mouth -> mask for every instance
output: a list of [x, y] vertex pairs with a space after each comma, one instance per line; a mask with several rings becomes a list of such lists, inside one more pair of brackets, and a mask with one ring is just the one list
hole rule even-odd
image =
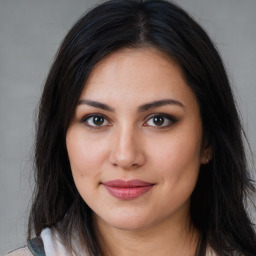
[[154, 185], [154, 184], [146, 182], [139, 180], [130, 180], [126, 181], [118, 179], [117, 180], [113, 180], [102, 183], [102, 184], [105, 188], [113, 197], [123, 200], [131, 200], [137, 198], [143, 194], [148, 192]]

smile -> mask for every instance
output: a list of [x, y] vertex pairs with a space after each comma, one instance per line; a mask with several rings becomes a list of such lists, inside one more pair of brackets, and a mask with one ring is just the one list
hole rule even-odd
[[113, 197], [123, 200], [131, 200], [136, 198], [149, 191], [154, 185], [155, 184], [145, 182], [140, 180], [131, 180], [127, 181], [121, 180], [113, 180], [103, 183], [103, 184], [106, 189]]

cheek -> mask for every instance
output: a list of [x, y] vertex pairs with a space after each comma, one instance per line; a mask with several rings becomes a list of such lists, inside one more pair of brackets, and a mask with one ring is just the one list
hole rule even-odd
[[97, 139], [94, 138], [92, 142], [92, 136], [88, 136], [84, 133], [83, 129], [76, 128], [70, 128], [67, 133], [66, 140], [67, 149], [70, 163], [72, 171], [74, 177], [78, 175], [80, 176], [96, 174], [98, 169], [100, 169], [96, 167], [99, 166], [105, 156], [105, 152], [104, 148], [101, 143], [97, 143]]
[[76, 187], [83, 200], [87, 203], [89, 207], [92, 207], [94, 201], [98, 201], [99, 199], [95, 197], [97, 189], [99, 184], [101, 172], [100, 171], [100, 164], [102, 152], [100, 151], [102, 150], [97, 143], [90, 143], [90, 138], [85, 138], [84, 133], [78, 129], [70, 129], [67, 134], [66, 139], [66, 144], [73, 177]]
[[173, 137], [169, 139], [164, 138], [162, 141], [158, 139], [156, 146], [151, 146], [147, 148], [151, 148], [150, 155], [152, 156], [151, 159], [154, 159], [155, 162], [158, 162], [159, 167], [167, 167], [172, 169], [176, 167], [180, 167], [188, 165], [192, 165], [200, 163], [201, 147], [201, 141], [199, 138], [198, 140], [189, 138], [182, 136], [170, 136]]
[[197, 179], [199, 171], [201, 160], [201, 134], [194, 131], [193, 136], [186, 132], [182, 132], [178, 131], [180, 132], [170, 135], [169, 137], [162, 140], [158, 139], [157, 147], [147, 147], [152, 149], [150, 153], [152, 162], [151, 165], [155, 167], [158, 171], [159, 176], [168, 187], [168, 189], [176, 187], [193, 189]]
[[95, 192], [99, 183], [100, 177], [100, 169], [99, 167], [102, 154], [102, 149], [98, 143], [89, 143], [92, 139], [88, 136], [85, 136], [84, 130], [75, 126], [71, 126], [68, 131], [66, 137], [66, 144], [73, 177], [76, 186], [79, 193], [84, 200], [89, 206], [92, 204], [91, 200], [96, 200], [95, 196]]

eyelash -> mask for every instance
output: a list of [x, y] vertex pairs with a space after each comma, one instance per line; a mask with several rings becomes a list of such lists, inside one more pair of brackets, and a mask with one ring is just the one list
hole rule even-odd
[[[142, 125], [144, 126], [148, 126], [159, 129], [162, 129], [170, 127], [170, 126], [178, 121], [176, 118], [168, 114], [162, 113], [158, 113], [156, 114], [151, 115], [146, 118], [146, 123]], [[169, 123], [162, 126], [160, 126], [154, 125], [156, 126], [150, 125], [145, 124], [154, 118], [160, 118], [158, 117], [163, 118], [165, 124], [167, 122]]]
[[[170, 115], [163, 113], [156, 113], [158, 114], [153, 114], [145, 118], [146, 121], [143, 124], [143, 126], [147, 127], [151, 127], [159, 129], [162, 129], [170, 127], [170, 126], [178, 121], [176, 118]], [[98, 129], [103, 128], [107, 126], [112, 126], [111, 122], [109, 120], [105, 115], [99, 113], [95, 113], [93, 114], [87, 115], [83, 118], [82, 118], [81, 122], [85, 124], [88, 128], [93, 129]], [[168, 123], [163, 126], [151, 125], [146, 124], [151, 120], [153, 120], [153, 118], [163, 118], [163, 123]], [[90, 118], [101, 118], [103, 119], [103, 123], [100, 125], [95, 125], [89, 124], [88, 120], [90, 120]], [[109, 124], [104, 124], [106, 122]], [[91, 121], [94, 122], [94, 120]]]
[[88, 128], [93, 129], [99, 129], [103, 127], [110, 126], [111, 126], [111, 124], [107, 125], [92, 125], [88, 123], [88, 120], [91, 118], [103, 118], [105, 123], [106, 121], [109, 123], [110, 123], [108, 119], [105, 115], [97, 113], [95, 113], [93, 114], [87, 115], [83, 118], [82, 118], [81, 122], [85, 124]]

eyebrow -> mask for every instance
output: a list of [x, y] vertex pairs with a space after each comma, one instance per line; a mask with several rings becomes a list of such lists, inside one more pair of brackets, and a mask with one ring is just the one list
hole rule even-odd
[[167, 105], [174, 105], [184, 108], [184, 105], [180, 102], [176, 100], [172, 99], [166, 99], [162, 100], [156, 101], [149, 103], [141, 105], [138, 109], [140, 113], [141, 112], [142, 112], [150, 110], [150, 109], [159, 107]]
[[[144, 104], [138, 107], [138, 112], [144, 112], [150, 110], [150, 109], [159, 107], [167, 105], [175, 105], [184, 108], [184, 105], [180, 102], [176, 100], [172, 99], [166, 99], [162, 100], [159, 100]], [[83, 104], [88, 105], [93, 107], [102, 109], [108, 111], [113, 112], [116, 110], [106, 104], [95, 101], [82, 99], [83, 100], [79, 100], [78, 105], [82, 105]]]
[[114, 108], [111, 107], [103, 103], [98, 102], [90, 100], [86, 100], [82, 99], [83, 100], [79, 100], [78, 105], [85, 104], [93, 107], [98, 108], [112, 112], [116, 111], [114, 109]]

